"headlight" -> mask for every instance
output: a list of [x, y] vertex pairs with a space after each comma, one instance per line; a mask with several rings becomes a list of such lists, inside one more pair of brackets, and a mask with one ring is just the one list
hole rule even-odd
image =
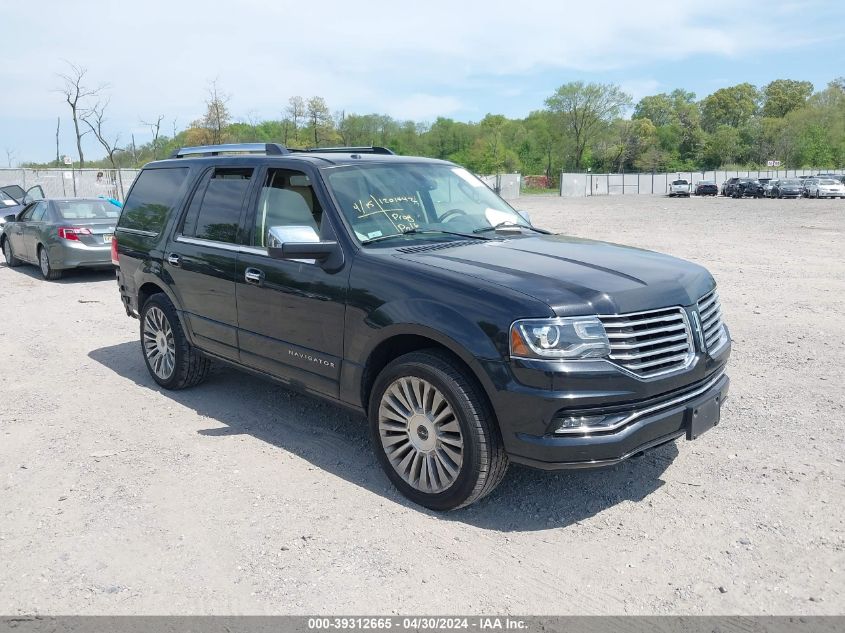
[[512, 357], [570, 360], [578, 359], [603, 358], [610, 354], [609, 340], [602, 324], [597, 317], [585, 316], [548, 319], [525, 319], [512, 323], [510, 335], [510, 353]]

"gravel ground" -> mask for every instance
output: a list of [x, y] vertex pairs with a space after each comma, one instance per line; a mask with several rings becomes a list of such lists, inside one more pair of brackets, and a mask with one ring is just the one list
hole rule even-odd
[[514, 466], [496, 493], [470, 509], [439, 515], [410, 505], [391, 488], [370, 450], [362, 418], [230, 369], [218, 369], [206, 384], [185, 392], [165, 393], [150, 380], [141, 358], [136, 321], [124, 317], [112, 273], [76, 273], [59, 282], [42, 282], [35, 267], [0, 268], [0, 347], [5, 368], [0, 403], [0, 613], [165, 614], [338, 613], [683, 614], [836, 614], [845, 606], [844, 456], [845, 368], [845, 201], [700, 199], [622, 196], [587, 199], [524, 198], [516, 205], [530, 212], [536, 224], [568, 233], [663, 251], [707, 265], [716, 277], [734, 341], [731, 395], [719, 426], [695, 442], [678, 442], [611, 469], [548, 474]]

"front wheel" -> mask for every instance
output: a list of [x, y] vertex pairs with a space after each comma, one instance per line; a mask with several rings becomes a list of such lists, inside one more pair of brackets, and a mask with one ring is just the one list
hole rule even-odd
[[142, 307], [140, 317], [140, 334], [145, 363], [153, 379], [164, 388], [176, 390], [197, 385], [207, 377], [210, 367], [210, 360], [198, 352], [188, 341], [181, 326], [174, 306], [164, 294], [154, 294]]
[[12, 249], [11, 240], [8, 238], [3, 241], [3, 251], [5, 262], [8, 267], [16, 267], [21, 265], [21, 260], [17, 258], [14, 254]]
[[56, 280], [62, 277], [63, 271], [53, 269], [51, 265], [48, 252], [46, 247], [41, 246], [39, 249], [39, 265], [42, 275], [45, 280]]
[[372, 441], [380, 464], [391, 481], [404, 495], [417, 504], [439, 511], [456, 509], [473, 503], [488, 494], [500, 483], [507, 469], [508, 460], [492, 410], [479, 386], [453, 358], [438, 350], [424, 350], [407, 354], [392, 361], [379, 375], [370, 394], [369, 416]]

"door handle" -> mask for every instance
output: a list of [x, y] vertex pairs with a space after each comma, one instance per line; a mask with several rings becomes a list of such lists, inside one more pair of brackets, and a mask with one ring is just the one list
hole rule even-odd
[[177, 254], [174, 253], [167, 256], [167, 262], [173, 266], [178, 267], [181, 265], [181, 257]]
[[247, 268], [245, 271], [245, 282], [258, 285], [262, 283], [264, 277], [264, 273], [260, 270], [255, 268]]

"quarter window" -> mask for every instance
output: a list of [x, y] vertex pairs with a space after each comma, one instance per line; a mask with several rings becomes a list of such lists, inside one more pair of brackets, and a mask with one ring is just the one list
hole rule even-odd
[[118, 222], [118, 227], [155, 233], [161, 231], [171, 210], [177, 205], [189, 171], [186, 167], [162, 169], [148, 169], [141, 172], [131, 189]]
[[228, 243], [237, 243], [239, 222], [244, 200], [248, 193], [250, 181], [253, 173], [253, 168], [214, 168], [206, 178], [205, 183], [201, 185], [195, 194], [183, 223], [182, 234], [191, 237]]

